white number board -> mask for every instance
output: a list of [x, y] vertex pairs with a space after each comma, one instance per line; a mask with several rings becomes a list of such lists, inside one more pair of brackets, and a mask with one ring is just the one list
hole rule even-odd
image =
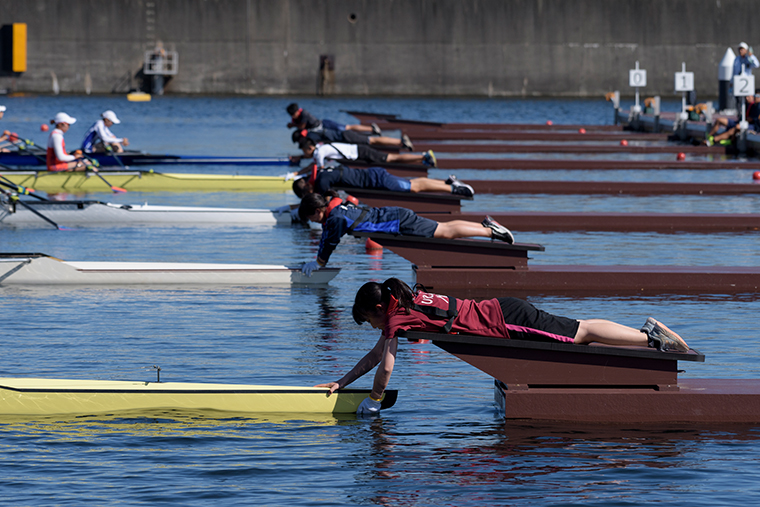
[[753, 96], [755, 93], [755, 81], [753, 75], [746, 74], [742, 74], [733, 77], [733, 92], [734, 96], [738, 97]]
[[689, 92], [694, 90], [694, 72], [676, 72], [675, 75], [675, 92]]
[[647, 78], [646, 77], [646, 70], [638, 69], [630, 69], [629, 72], [629, 86], [634, 87], [645, 87]]

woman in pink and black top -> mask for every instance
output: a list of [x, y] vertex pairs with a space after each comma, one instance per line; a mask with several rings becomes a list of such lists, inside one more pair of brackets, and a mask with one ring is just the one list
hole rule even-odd
[[63, 112], [59, 112], [51, 122], [55, 127], [52, 131], [49, 136], [47, 147], [46, 160], [47, 170], [52, 172], [67, 171], [80, 171], [89, 170], [98, 171], [93, 167], [84, 161], [81, 155], [75, 156], [66, 152], [65, 146], [64, 135], [68, 130], [70, 126], [76, 122], [76, 119]]
[[351, 371], [337, 381], [315, 386], [329, 388], [331, 392], [345, 387], [378, 365], [371, 394], [359, 407], [358, 413], [377, 413], [380, 409], [380, 400], [388, 384], [395, 362], [399, 331], [406, 330], [471, 334], [508, 339], [555, 341], [578, 344], [601, 343], [609, 345], [650, 347], [665, 351], [675, 350], [686, 353], [690, 348], [683, 339], [661, 323], [650, 317], [640, 330], [602, 319], [576, 320], [553, 315], [536, 308], [528, 302], [515, 298], [502, 298], [479, 301], [456, 299], [452, 301], [446, 296], [419, 291], [415, 292], [401, 280], [390, 278], [382, 284], [371, 282], [364, 284], [357, 293], [353, 309], [353, 317], [358, 324], [369, 322], [373, 328], [382, 330], [382, 335], [373, 349], [358, 362]]

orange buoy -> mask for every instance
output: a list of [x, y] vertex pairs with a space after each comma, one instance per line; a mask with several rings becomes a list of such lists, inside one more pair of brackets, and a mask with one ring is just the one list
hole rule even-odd
[[369, 238], [367, 238], [365, 244], [365, 250], [368, 252], [375, 252], [379, 250], [382, 250], [383, 247], [381, 245], [374, 241]]
[[621, 140], [620, 143], [621, 146], [628, 146], [628, 141], [624, 139], [625, 140]]
[[686, 157], [684, 152], [679, 152], [677, 156], [677, 160], [680, 161], [684, 161]]
[[551, 120], [547, 120], [546, 123], [546, 125], [550, 125], [549, 126], [553, 125], [553, 122]]
[[42, 125], [41, 123], [40, 130], [43, 132], [47, 132], [49, 129], [48, 125], [43, 123]]
[[586, 129], [585, 128], [581, 128], [577, 131], [581, 134], [585, 134], [586, 133]]
[[753, 180], [757, 181], [760, 180], [760, 171], [755, 171], [753, 174]]

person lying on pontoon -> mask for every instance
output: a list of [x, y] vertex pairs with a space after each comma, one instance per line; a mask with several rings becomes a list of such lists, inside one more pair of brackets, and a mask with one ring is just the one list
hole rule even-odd
[[423, 154], [404, 154], [384, 153], [365, 145], [341, 143], [316, 143], [308, 138], [301, 138], [299, 146], [303, 153], [301, 157], [291, 157], [291, 162], [299, 162], [305, 158], [313, 158], [313, 162], [320, 169], [324, 167], [327, 160], [359, 160], [371, 164], [393, 163], [422, 164], [431, 167], [436, 167], [436, 161], [434, 153], [430, 150]]
[[341, 124], [328, 119], [318, 119], [302, 108], [299, 108], [298, 103], [291, 103], [286, 108], [287, 113], [291, 116], [291, 120], [287, 125], [288, 128], [295, 128], [299, 130], [319, 131], [324, 128], [342, 131], [347, 130], [366, 134], [381, 136], [382, 132], [376, 124], [369, 126], [358, 124]]
[[615, 346], [633, 346], [654, 348], [664, 351], [689, 352], [689, 347], [680, 336], [650, 316], [640, 330], [602, 319], [577, 320], [547, 313], [522, 300], [510, 297], [479, 301], [456, 299], [452, 304], [447, 296], [420, 291], [414, 292], [404, 281], [390, 277], [384, 283], [370, 282], [363, 285], [356, 294], [352, 312], [355, 322], [360, 325], [365, 322], [382, 331], [380, 338], [373, 348], [345, 375], [337, 381], [319, 384], [314, 387], [328, 388], [331, 393], [348, 385], [378, 366], [370, 396], [363, 401], [357, 410], [357, 414], [378, 414], [381, 405], [380, 401], [393, 373], [398, 345], [398, 333], [403, 330], [461, 333], [508, 339], [552, 341], [579, 344], [599, 343]]
[[352, 168], [340, 165], [319, 170], [313, 163], [302, 171], [303, 176], [294, 180], [293, 185], [293, 192], [301, 199], [307, 194], [315, 192], [324, 196], [334, 187], [346, 187], [416, 193], [421, 192], [448, 192], [466, 197], [472, 197], [475, 193], [471, 185], [461, 182], [453, 174], [446, 181], [424, 177], [408, 179], [391, 175], [382, 167], [371, 167], [364, 169]]
[[92, 125], [85, 135], [81, 148], [84, 153], [91, 153], [112, 151], [121, 154], [124, 150], [123, 146], [128, 146], [129, 142], [127, 138], [118, 138], [109, 130], [112, 125], [121, 123], [113, 111], [107, 110], [101, 114], [101, 118]]
[[304, 223], [308, 220], [322, 224], [322, 235], [316, 260], [307, 262], [302, 265], [302, 272], [309, 277], [313, 271], [325, 266], [343, 236], [350, 232], [376, 232], [420, 237], [452, 239], [467, 237], [484, 237], [499, 240], [511, 244], [515, 241], [509, 230], [487, 215], [481, 224], [463, 220], [455, 220], [441, 223], [419, 216], [409, 209], [397, 207], [363, 208], [350, 203], [345, 203], [331, 190], [332, 195], [325, 197], [316, 193], [308, 194], [303, 198], [299, 207], [299, 216]]
[[404, 148], [413, 152], [413, 146], [409, 138], [405, 133], [400, 140], [392, 137], [378, 136], [372, 136], [347, 130], [341, 131], [325, 128], [319, 131], [310, 131], [306, 129], [296, 130], [292, 133], [291, 138], [294, 143], [298, 144], [302, 138], [308, 138], [316, 143], [333, 143], [331, 142], [396, 148]]

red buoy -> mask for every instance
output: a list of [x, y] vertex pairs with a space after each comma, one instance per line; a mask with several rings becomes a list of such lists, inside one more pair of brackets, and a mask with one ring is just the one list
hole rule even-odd
[[41, 123], [40, 130], [43, 132], [47, 132], [49, 129], [48, 125], [43, 123], [42, 125]]
[[586, 133], [586, 129], [585, 128], [581, 128], [577, 131], [581, 134], [585, 134]]
[[628, 146], [628, 141], [624, 139], [625, 140], [621, 140], [620, 143], [621, 146]]
[[374, 241], [369, 238], [367, 238], [365, 244], [365, 250], [368, 252], [375, 252], [379, 250], [382, 250], [383, 247], [381, 245]]
[[757, 181], [760, 180], [760, 171], [755, 171], [753, 174], [753, 180]]
[[684, 152], [679, 152], [677, 156], [677, 160], [680, 161], [684, 161], [686, 157]]
[[549, 126], [553, 125], [553, 122], [551, 120], [547, 120], [546, 123], [546, 125], [550, 125]]

